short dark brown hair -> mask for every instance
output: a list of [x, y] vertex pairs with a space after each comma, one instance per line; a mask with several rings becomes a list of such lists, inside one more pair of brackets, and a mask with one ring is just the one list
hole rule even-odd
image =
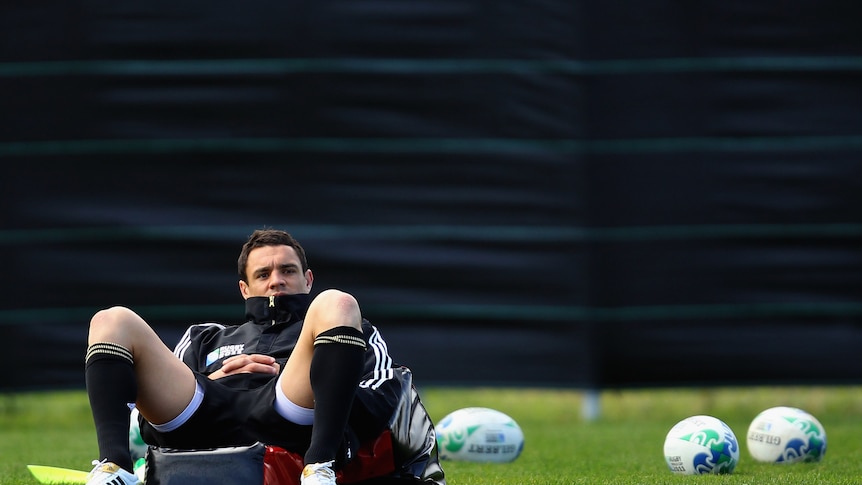
[[303, 273], [309, 269], [304, 249], [296, 239], [290, 234], [282, 230], [264, 228], [256, 230], [251, 234], [246, 242], [242, 247], [238, 260], [238, 273], [241, 280], [248, 283], [248, 278], [246, 273], [249, 254], [253, 249], [266, 246], [279, 246], [284, 245], [292, 247], [295, 251], [300, 261]]

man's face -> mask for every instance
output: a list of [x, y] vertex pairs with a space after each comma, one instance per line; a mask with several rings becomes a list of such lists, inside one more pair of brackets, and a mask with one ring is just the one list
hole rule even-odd
[[278, 246], [266, 246], [255, 248], [249, 253], [246, 274], [249, 283], [240, 280], [239, 285], [241, 293], [244, 299], [255, 296], [269, 296], [281, 294], [292, 294], [309, 293], [312, 285], [313, 277], [310, 270], [303, 272], [300, 261], [294, 249], [289, 246], [282, 245]]

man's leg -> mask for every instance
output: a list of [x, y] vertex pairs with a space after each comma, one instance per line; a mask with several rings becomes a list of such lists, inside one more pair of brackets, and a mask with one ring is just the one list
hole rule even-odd
[[305, 456], [305, 464], [322, 463], [333, 461], [342, 442], [356, 389], [363, 373], [365, 349], [366, 345], [361, 329], [361, 313], [357, 302], [351, 295], [335, 290], [327, 290], [318, 295], [310, 304], [297, 345], [286, 365], [280, 382], [282, 392], [294, 404], [314, 410], [311, 444]]
[[157, 335], [142, 318], [127, 308], [114, 307], [95, 313], [90, 323], [85, 369], [86, 384], [96, 429], [100, 458], [114, 463], [128, 471], [132, 471], [128, 439], [130, 403], [135, 402], [140, 413], [153, 423], [167, 422], [180, 414], [193, 398], [196, 384], [193, 373], [163, 343]]

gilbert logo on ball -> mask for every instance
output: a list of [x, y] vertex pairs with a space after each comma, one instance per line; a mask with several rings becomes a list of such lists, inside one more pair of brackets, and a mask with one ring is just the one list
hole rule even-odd
[[519, 456], [524, 446], [523, 432], [517, 422], [509, 416], [497, 410], [481, 407], [470, 407], [456, 410], [443, 418], [436, 426], [437, 440], [439, 457], [443, 460], [483, 462], [511, 462]]
[[757, 461], [761, 462], [786, 464], [804, 462], [817, 462], [822, 459], [826, 451], [827, 442], [825, 429], [815, 417], [806, 411], [797, 408], [785, 406], [779, 406], [764, 410], [754, 418], [749, 427], [747, 437], [747, 446], [752, 457]]
[[683, 475], [716, 474], [731, 474], [739, 462], [739, 447], [737, 438], [729, 426], [719, 419], [709, 415], [696, 415], [684, 419], [672, 427], [666, 437], [664, 444], [664, 452], [667, 465], [673, 473]]

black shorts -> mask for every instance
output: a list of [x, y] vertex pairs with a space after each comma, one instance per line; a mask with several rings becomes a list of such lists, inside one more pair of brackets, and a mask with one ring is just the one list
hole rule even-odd
[[[197, 381], [204, 391], [203, 401], [188, 421], [175, 430], [168, 432], [159, 432], [141, 417], [141, 435], [147, 443], [167, 448], [184, 449], [206, 449], [219, 447], [248, 445], [257, 442], [277, 446], [299, 453], [304, 453], [309, 446], [312, 426], [295, 424], [282, 417], [274, 408], [277, 376], [270, 377], [266, 383], [250, 389], [241, 389], [228, 386], [195, 372]], [[379, 389], [358, 388], [348, 421], [349, 429], [345, 431], [345, 440], [352, 449], [360, 442], [376, 436], [385, 429], [394, 411], [400, 391], [400, 382], [395, 378]]]

